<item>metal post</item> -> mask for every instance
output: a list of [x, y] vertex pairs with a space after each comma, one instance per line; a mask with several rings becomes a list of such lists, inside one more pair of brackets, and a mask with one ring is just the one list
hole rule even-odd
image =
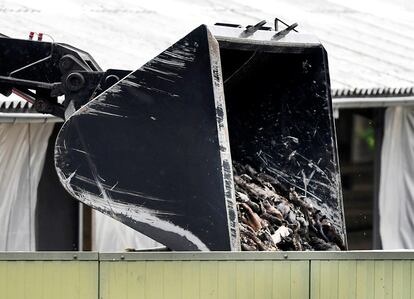
[[375, 109], [374, 115], [375, 133], [375, 146], [374, 169], [374, 187], [373, 210], [373, 249], [382, 249], [382, 245], [381, 240], [379, 228], [379, 195], [380, 185], [381, 163], [381, 159], [382, 145], [384, 130], [384, 122], [385, 108]]
[[83, 241], [83, 220], [84, 208], [82, 203], [80, 201], [78, 205], [79, 212], [78, 223], [79, 223], [78, 230], [78, 251], [82, 251], [84, 250]]

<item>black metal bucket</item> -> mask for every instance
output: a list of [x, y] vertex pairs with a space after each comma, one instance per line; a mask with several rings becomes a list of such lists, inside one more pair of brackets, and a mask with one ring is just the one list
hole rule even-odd
[[338, 230], [345, 234], [335, 135], [332, 114], [326, 53], [320, 44], [307, 37], [292, 38], [286, 37], [277, 41], [271, 39], [274, 32], [259, 32], [246, 38], [242, 36], [240, 28], [212, 27], [200, 26], [184, 38], [74, 113], [65, 123], [57, 139], [55, 160], [58, 173], [65, 188], [79, 200], [164, 244], [172, 250], [240, 250], [230, 152], [234, 159], [248, 163], [272, 175], [310, 198], [313, 204], [330, 216]]
[[215, 34], [219, 42], [232, 159], [249, 165], [276, 178], [288, 188], [292, 188], [311, 201], [312, 205], [330, 219], [344, 241], [346, 237], [337, 149], [331, 97], [327, 54], [322, 45], [310, 37], [295, 35], [282, 43], [271, 40], [272, 32], [260, 32], [263, 39], [259, 42], [253, 40], [249, 42], [238, 37], [236, 32], [231, 38], [229, 30], [225, 28]]

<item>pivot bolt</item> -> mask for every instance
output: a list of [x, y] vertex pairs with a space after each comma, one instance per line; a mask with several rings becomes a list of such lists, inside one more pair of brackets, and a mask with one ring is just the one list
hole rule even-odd
[[71, 55], [65, 55], [60, 59], [59, 63], [60, 71], [61, 69], [62, 73], [65, 73], [71, 70], [74, 64], [74, 63], [73, 59]]
[[105, 85], [108, 87], [113, 85], [119, 81], [120, 80], [118, 76], [114, 75], [110, 75], [105, 78]]
[[46, 101], [41, 99], [37, 99], [34, 104], [34, 106], [35, 110], [41, 113], [52, 113], [53, 111], [53, 107]]
[[76, 72], [74, 73], [69, 74], [66, 80], [66, 86], [70, 91], [74, 92], [79, 90], [84, 86], [85, 82], [84, 76], [81, 74]]

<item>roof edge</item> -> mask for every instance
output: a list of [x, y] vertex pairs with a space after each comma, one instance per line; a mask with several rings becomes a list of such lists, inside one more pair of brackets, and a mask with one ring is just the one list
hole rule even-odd
[[33, 113], [28, 113], [20, 112], [22, 113], [10, 112], [0, 112], [0, 123], [52, 123], [63, 122], [63, 120], [59, 118], [49, 114]]
[[414, 96], [414, 86], [409, 87], [405, 87], [393, 88], [388, 87], [374, 88], [365, 88], [343, 89], [332, 89], [332, 97], [344, 98], [355, 97], [361, 98], [368, 97], [392, 97], [399, 96], [397, 97], [410, 96]]
[[382, 108], [396, 106], [414, 106], [414, 94], [413, 96], [391, 97], [347, 97], [343, 98], [333, 97], [333, 109], [340, 109], [363, 108]]

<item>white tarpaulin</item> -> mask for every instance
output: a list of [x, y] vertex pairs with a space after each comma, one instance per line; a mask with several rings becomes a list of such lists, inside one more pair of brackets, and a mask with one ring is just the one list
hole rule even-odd
[[44, 124], [16, 123], [17, 124], [0, 123], [0, 237], [0, 251], [30, 251], [35, 249], [34, 218], [35, 208], [37, 197], [37, 188], [43, 168], [44, 160], [49, 137], [54, 125], [50, 123]]
[[379, 200], [380, 220], [380, 231], [383, 249], [414, 249], [414, 107], [393, 107], [387, 109], [385, 116], [384, 136], [382, 148], [381, 167], [380, 196]]
[[[53, 129], [53, 123], [0, 123], [0, 175], [1, 179], [0, 184], [0, 251], [35, 251], [35, 237], [34, 218], [37, 199], [37, 189], [42, 172], [49, 138]], [[161, 245], [111, 218], [98, 212], [94, 211], [93, 240], [93, 249], [101, 251], [122, 251], [128, 248], [153, 248]]]
[[104, 251], [108, 252], [113, 251], [124, 251], [129, 248], [134, 249], [145, 249], [163, 246], [162, 245], [151, 239], [137, 232], [131, 228], [114, 219], [111, 218], [97, 211], [93, 211], [93, 234], [92, 249], [98, 251]]

